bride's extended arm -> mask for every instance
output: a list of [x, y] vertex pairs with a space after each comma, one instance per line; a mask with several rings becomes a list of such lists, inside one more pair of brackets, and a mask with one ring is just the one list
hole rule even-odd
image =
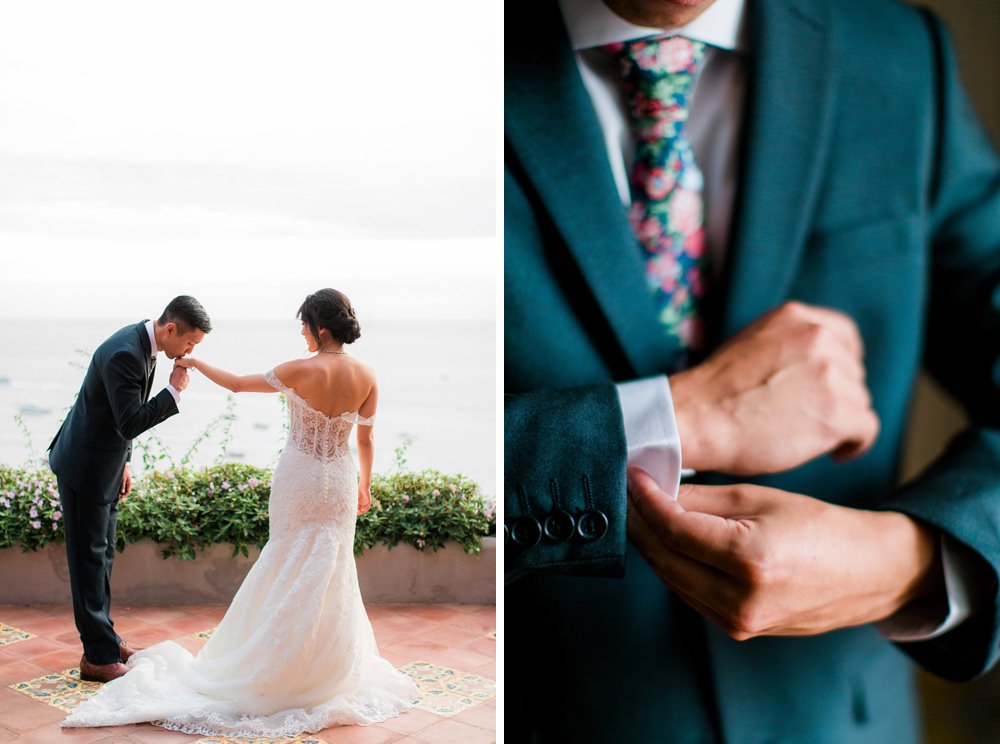
[[[359, 495], [358, 514], [365, 513], [370, 507], [370, 494], [371, 476], [373, 461], [373, 426], [358, 424], [356, 428], [357, 445], [359, 462]], [[359, 417], [370, 418], [374, 416], [377, 404], [377, 386], [374, 382], [371, 391], [368, 397], [359, 409]]]
[[174, 360], [177, 366], [192, 368], [197, 370], [214, 383], [235, 392], [262, 392], [273, 393], [278, 391], [266, 382], [262, 374], [256, 374], [240, 376], [213, 366], [201, 360], [188, 357], [184, 357]]

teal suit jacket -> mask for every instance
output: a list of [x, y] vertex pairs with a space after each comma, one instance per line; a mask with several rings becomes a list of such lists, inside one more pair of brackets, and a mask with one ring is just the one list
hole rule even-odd
[[[505, 528], [517, 536], [505, 546], [506, 731], [511, 742], [906, 742], [918, 738], [910, 657], [939, 675], [962, 680], [987, 670], [998, 654], [997, 578], [1000, 550], [1000, 166], [960, 86], [953, 50], [938, 21], [928, 12], [886, 0], [748, 0], [748, 88], [735, 220], [723, 286], [709, 319], [716, 345], [789, 298], [842, 309], [857, 321], [865, 341], [868, 380], [883, 431], [865, 457], [839, 466], [826, 457], [756, 482], [859, 508], [899, 510], [932, 525], [969, 550], [979, 570], [979, 604], [966, 622], [935, 640], [894, 646], [869, 625], [807, 638], [762, 638], [737, 643], [688, 608], [660, 582], [625, 538], [625, 440], [614, 383], [675, 370], [675, 353], [659, 330], [643, 279], [640, 255], [615, 188], [595, 115], [580, 79], [555, 2], [512, 2], [507, 7], [505, 65]], [[973, 423], [924, 474], [902, 488], [897, 486], [899, 457], [915, 376], [923, 366], [965, 404]], [[578, 528], [567, 538], [564, 511]]]

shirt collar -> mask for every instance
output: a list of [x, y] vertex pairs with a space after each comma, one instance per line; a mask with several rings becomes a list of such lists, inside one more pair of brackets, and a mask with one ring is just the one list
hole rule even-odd
[[154, 323], [151, 319], [145, 322], [145, 327], [149, 337], [151, 348], [151, 357], [156, 357], [158, 350], [155, 338], [154, 327]]
[[[572, 48], [576, 51], [665, 33], [664, 29], [637, 26], [616, 15], [602, 0], [559, 0]], [[667, 32], [671, 35], [681, 35], [725, 50], [744, 51], [744, 42], [741, 30], [743, 20], [745, 0], [715, 0], [708, 8], [690, 23]]]

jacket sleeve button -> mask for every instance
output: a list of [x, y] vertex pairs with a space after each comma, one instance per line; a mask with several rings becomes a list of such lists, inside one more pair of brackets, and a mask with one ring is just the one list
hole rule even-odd
[[537, 544], [540, 540], [542, 532], [541, 525], [538, 520], [533, 517], [527, 516], [522, 516], [515, 520], [510, 530], [511, 536], [511, 540], [517, 545], [523, 548], [530, 548]]
[[563, 542], [569, 539], [574, 533], [576, 525], [574, 518], [569, 512], [559, 509], [549, 514], [545, 520], [544, 525], [544, 533], [547, 538], [555, 542]]
[[607, 533], [609, 522], [608, 518], [605, 513], [599, 510], [589, 510], [582, 513], [577, 521], [576, 530], [579, 537], [586, 541], [593, 541], [601, 538]]

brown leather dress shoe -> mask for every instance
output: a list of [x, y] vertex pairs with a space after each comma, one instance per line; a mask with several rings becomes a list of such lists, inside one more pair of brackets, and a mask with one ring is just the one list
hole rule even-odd
[[122, 640], [119, 644], [120, 657], [122, 662], [126, 662], [136, 651], [143, 650], [138, 648], [131, 648], [126, 641]]
[[125, 675], [130, 670], [122, 663], [118, 662], [100, 665], [90, 663], [83, 655], [80, 662], [80, 677], [82, 681], [98, 682], [105, 683]]

